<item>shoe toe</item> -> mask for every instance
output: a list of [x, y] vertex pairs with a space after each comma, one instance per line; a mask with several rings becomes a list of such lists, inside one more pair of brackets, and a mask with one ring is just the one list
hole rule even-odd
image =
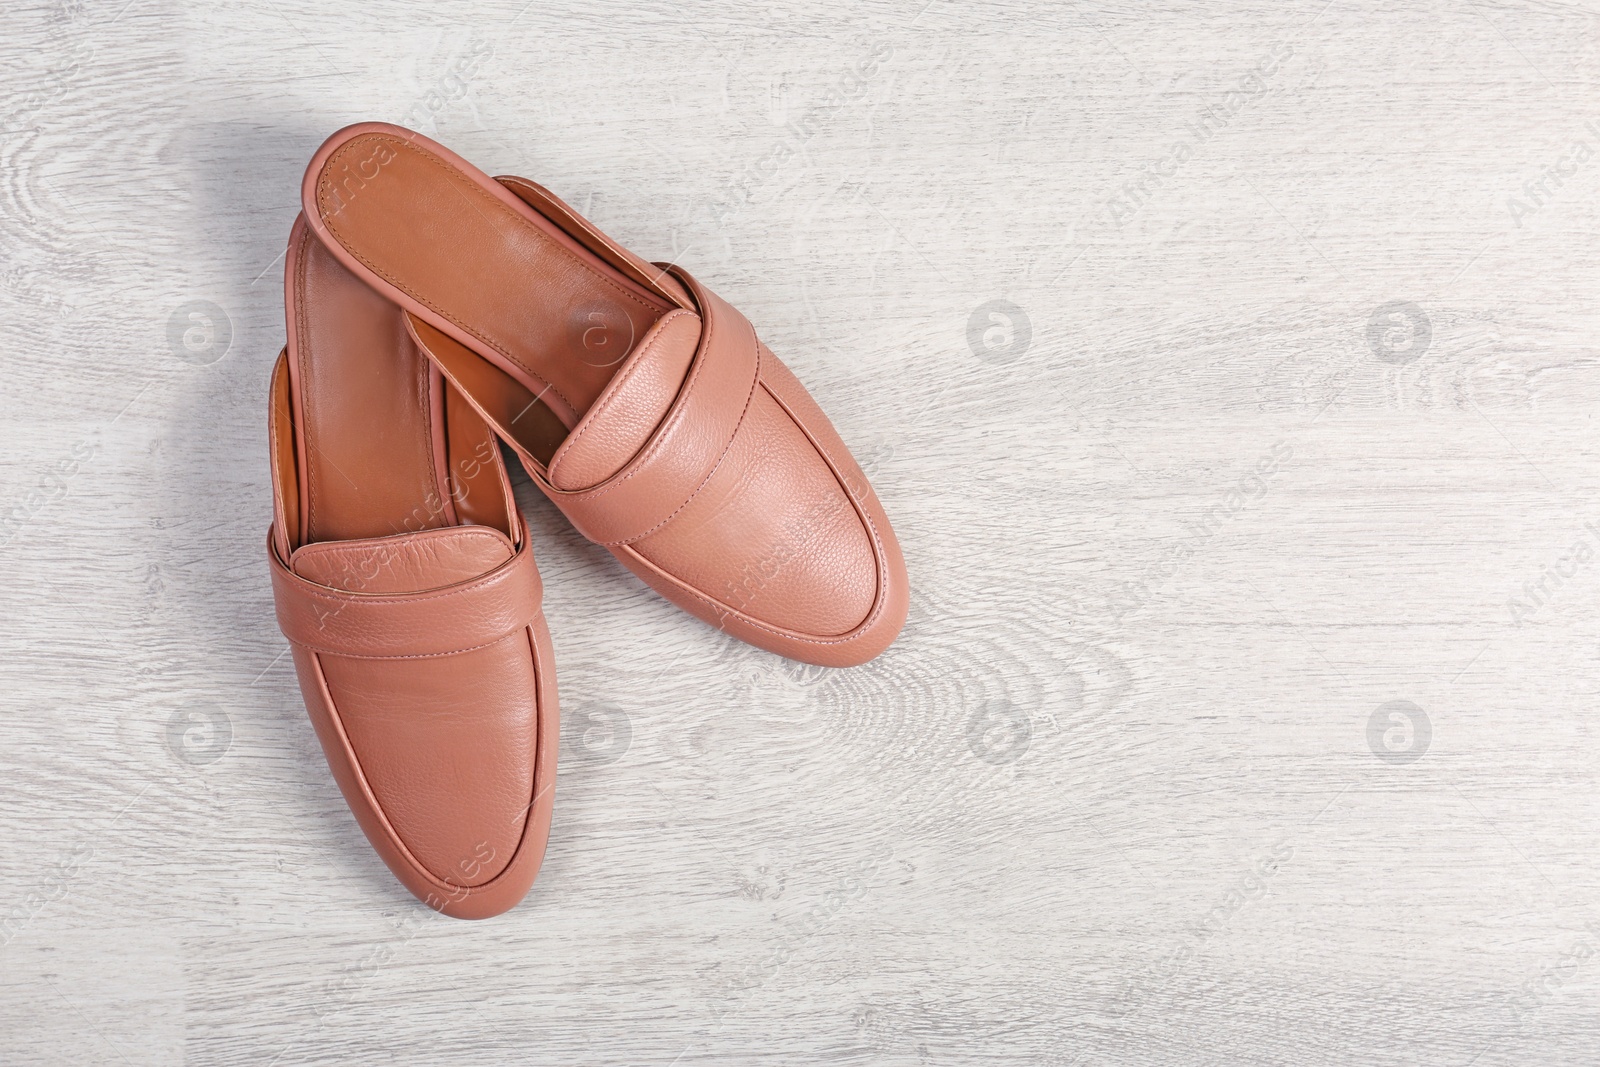
[[386, 864], [414, 895], [439, 911], [462, 918], [484, 918], [504, 911], [521, 899], [538, 872], [548, 834], [557, 741], [557, 711], [552, 652], [539, 604], [541, 589], [524, 528], [516, 551], [505, 535], [473, 525], [368, 540], [318, 543], [299, 550], [288, 568], [273, 555], [279, 620], [291, 645], [309, 713], [333, 772], [362, 828]]
[[710, 607], [714, 622], [749, 638], [750, 629], [798, 659], [845, 666], [871, 657], [891, 640], [904, 620], [905, 576], [897, 543], [871, 487], [823, 414], [793, 375], [763, 346], [761, 379], [733, 445], [704, 485], [667, 526], [630, 546], [653, 565], [696, 589]]
[[376, 806], [419, 871], [449, 886], [480, 887], [503, 872], [518, 849], [532, 799], [538, 722], [533, 706], [537, 685], [527, 634], [518, 632], [485, 647], [454, 654], [446, 671], [432, 658], [375, 661], [327, 655], [318, 657], [335, 712]]

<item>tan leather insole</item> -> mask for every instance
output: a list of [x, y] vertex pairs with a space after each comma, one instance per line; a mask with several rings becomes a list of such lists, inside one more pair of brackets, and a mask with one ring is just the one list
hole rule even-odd
[[614, 269], [522, 201], [508, 203], [482, 184], [493, 179], [465, 172], [421, 146], [382, 132], [355, 136], [330, 155], [317, 180], [317, 206], [333, 238], [374, 273], [475, 340], [476, 346], [493, 353], [570, 430], [599, 396], [633, 346], [670, 307], [664, 300]]
[[447, 477], [444, 385], [438, 373], [418, 350], [406, 330], [399, 309], [353, 276], [320, 244], [301, 221], [295, 226], [289, 249], [295, 337], [291, 355], [301, 487], [301, 544], [378, 537], [455, 525], [459, 522]]

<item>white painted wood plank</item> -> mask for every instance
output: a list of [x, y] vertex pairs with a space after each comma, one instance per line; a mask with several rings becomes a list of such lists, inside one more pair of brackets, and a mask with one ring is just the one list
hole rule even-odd
[[[1600, 14], [1579, 2], [1470, 7], [1335, 0], [1080, 5], [531, 3], [109, 1], [11, 4], [0, 18], [0, 330], [8, 381], [0, 396], [0, 569], [10, 624], [0, 629], [0, 1060], [9, 1063], [489, 1063], [1588, 1064], [1600, 1059], [1600, 801], [1596, 797], [1600, 544], [1596, 282], [1600, 280]], [[493, 922], [460, 924], [420, 910], [369, 851], [322, 763], [273, 619], [261, 538], [268, 518], [263, 395], [282, 336], [281, 255], [307, 157], [333, 128], [368, 117], [410, 123], [491, 170], [535, 177], [644, 255], [679, 259], [741, 308], [811, 388], [868, 467], [903, 540], [917, 596], [905, 637], [875, 664], [842, 673], [807, 669], [732, 643], [658, 601], [521, 484], [546, 580], [567, 728], [549, 859], [527, 902]], [[209, 305], [227, 348], [175, 351], [169, 331]], [[174, 755], [169, 724], [181, 714], [220, 714], [229, 736], [193, 734], [189, 762]], [[577, 727], [621, 713], [628, 740]]]

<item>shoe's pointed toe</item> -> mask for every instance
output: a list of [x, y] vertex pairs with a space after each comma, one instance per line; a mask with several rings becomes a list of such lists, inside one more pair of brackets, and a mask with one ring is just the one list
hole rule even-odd
[[520, 551], [496, 531], [470, 526], [306, 547], [285, 564], [273, 552], [274, 584], [280, 624], [289, 640], [308, 709], [333, 772], [368, 837], [391, 870], [419, 899], [452, 916], [480, 919], [507, 910], [524, 896], [538, 870], [546, 843], [555, 748], [552, 661], [539, 610], [539, 586], [525, 538]]
[[765, 346], [761, 346], [757, 384], [737, 434], [722, 461], [669, 524], [617, 552], [630, 568], [702, 618], [740, 638], [795, 658], [828, 666], [852, 666], [867, 661], [887, 647], [903, 626], [908, 601], [902, 553], [877, 497], [829, 421], [795, 377]]

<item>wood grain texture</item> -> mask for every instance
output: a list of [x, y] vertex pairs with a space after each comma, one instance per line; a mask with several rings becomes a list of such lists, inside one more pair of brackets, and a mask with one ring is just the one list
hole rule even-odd
[[[0, 14], [0, 456], [0, 769], [0, 1062], [22, 1064], [543, 1064], [1550, 1065], [1600, 1062], [1599, 597], [1600, 10], [1588, 3], [1188, 0], [1067, 6], [1015, 3], [399, 2], [22, 1]], [[410, 900], [366, 845], [322, 762], [273, 618], [266, 566], [266, 375], [282, 340], [281, 257], [306, 159], [329, 131], [362, 118], [410, 123], [485, 167], [542, 181], [640, 253], [679, 260], [745, 312], [815, 394], [867, 467], [903, 540], [915, 593], [905, 636], [877, 662], [846, 672], [805, 668], [734, 643], [662, 603], [519, 482], [538, 546], [565, 707], [562, 765], [547, 865], [522, 907], [478, 925], [435, 917]]]

